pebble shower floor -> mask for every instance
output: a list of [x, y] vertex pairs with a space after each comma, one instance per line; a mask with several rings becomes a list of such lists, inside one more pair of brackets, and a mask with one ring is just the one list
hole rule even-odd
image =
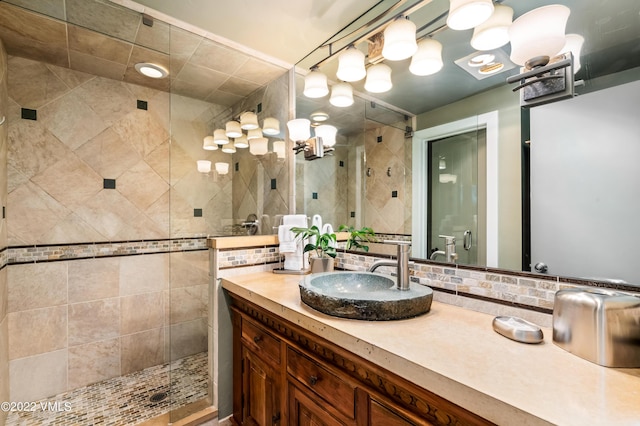
[[[6, 426], [91, 426], [95, 425], [106, 426], [135, 425], [163, 414], [169, 411], [206, 398], [208, 378], [207, 369], [207, 351], [172, 362], [153, 367], [124, 376], [113, 378], [36, 402], [37, 410], [32, 412], [11, 412], [7, 420]], [[68, 411], [40, 411], [41, 402], [45, 405], [50, 402], [56, 403], [59, 408], [71, 407]], [[149, 398], [160, 392], [166, 392], [168, 397], [158, 402], [152, 402]]]

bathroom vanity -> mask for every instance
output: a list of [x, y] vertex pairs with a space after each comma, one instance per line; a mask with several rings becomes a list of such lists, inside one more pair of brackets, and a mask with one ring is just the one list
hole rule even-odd
[[632, 425], [640, 421], [640, 369], [617, 369], [601, 367], [568, 353], [551, 342], [551, 330], [544, 328], [545, 340], [542, 344], [528, 345], [507, 339], [492, 330], [493, 316], [433, 301], [429, 314], [406, 320], [374, 322], [336, 318], [314, 311], [299, 300], [298, 277], [261, 272], [222, 279], [222, 286], [230, 296], [233, 314], [234, 376], [234, 421], [243, 424], [350, 424], [356, 425], [453, 424], [491, 424]]

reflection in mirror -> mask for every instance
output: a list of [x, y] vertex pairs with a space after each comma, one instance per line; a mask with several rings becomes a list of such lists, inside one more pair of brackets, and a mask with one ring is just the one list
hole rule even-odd
[[[410, 74], [408, 61], [383, 61], [391, 67], [393, 88], [388, 92], [371, 95], [391, 108], [415, 117], [414, 129], [417, 135], [422, 131], [495, 111], [498, 115], [497, 146], [495, 155], [486, 157], [487, 173], [493, 172], [496, 177], [495, 211], [486, 220], [495, 222], [495, 231], [484, 240], [495, 239], [495, 261], [490, 261], [488, 252], [483, 256], [480, 249], [476, 247], [480, 260], [477, 264], [513, 270], [533, 271], [531, 247], [534, 238], [529, 227], [529, 211], [537, 207], [529, 204], [529, 147], [525, 142], [529, 140], [529, 111], [521, 110], [519, 95], [504, 83], [507, 77], [520, 73], [520, 68], [509, 61], [510, 46], [506, 45], [490, 53], [505, 59], [505, 65], [497, 73], [473, 78], [473, 66], [459, 66], [461, 58], [475, 58], [473, 49], [470, 45], [471, 32], [454, 31], [443, 26], [448, 6], [448, 1], [435, 0], [426, 4], [413, 2], [406, 7], [413, 8], [408, 17], [417, 25], [417, 39], [428, 35], [442, 44], [443, 69], [435, 74], [423, 77]], [[553, 3], [562, 4], [572, 9], [566, 25], [566, 34], [577, 34], [585, 39], [575, 65], [576, 94], [585, 94], [637, 80], [639, 76], [640, 56], [635, 53], [640, 37], [640, 28], [636, 19], [640, 11], [640, 4], [633, 0], [625, 0], [604, 3], [596, 0], [522, 1], [506, 0], [500, 4], [514, 9], [514, 19], [535, 8]], [[327, 57], [327, 46], [322, 46], [297, 65], [303, 68], [319, 65], [319, 70], [328, 76], [330, 83], [337, 80], [338, 59]], [[576, 268], [549, 270], [549, 273], [573, 277], [602, 278], [617, 278], [622, 258], [606, 260], [608, 268], [582, 273], [578, 260]], [[357, 174], [352, 180], [360, 179], [358, 187], [366, 196], [369, 190], [376, 192], [355, 217], [365, 225], [376, 227], [371, 221], [381, 217], [378, 213], [369, 215], [367, 209], [382, 201], [376, 198], [385, 193], [377, 185], [368, 186], [373, 180]], [[365, 55], [375, 54], [375, 39], [362, 35], [378, 23], [348, 38], [343, 32], [333, 47], [333, 53], [352, 42]], [[386, 217], [378, 225], [393, 232], [427, 236], [427, 222], [422, 230], [416, 229], [415, 216], [412, 226], [409, 219], [411, 206], [416, 200], [409, 189], [403, 198], [406, 224], [399, 232], [397, 227], [387, 227]], [[410, 164], [411, 150], [405, 147], [405, 176], [414, 176], [405, 181], [405, 190], [416, 185], [416, 175]], [[312, 109], [303, 105], [309, 100], [302, 97], [301, 83], [297, 81], [298, 114], [308, 114]], [[432, 240], [418, 256], [428, 258], [429, 251], [441, 245]], [[569, 128], [580, 120], [569, 119], [570, 114], [555, 127]], [[456, 251], [464, 250], [465, 229], [461, 226], [457, 240], [462, 240]], [[362, 80], [350, 83], [356, 92], [366, 93]], [[594, 214], [594, 209], [581, 209], [578, 214], [587, 218]], [[579, 167], [586, 167], [579, 156], [572, 155], [571, 161]], [[531, 169], [532, 175], [545, 167], [534, 164]], [[478, 196], [479, 184], [477, 189], [459, 192]], [[340, 115], [350, 117], [351, 111], [345, 107]], [[357, 125], [365, 128], [367, 120], [365, 116]], [[435, 207], [424, 201], [425, 212]], [[631, 103], [635, 102], [628, 91], [624, 95]], [[631, 253], [634, 248], [622, 246], [622, 250]], [[430, 239], [439, 239], [435, 231], [430, 234]], [[539, 119], [532, 114], [531, 127]], [[546, 263], [555, 264], [554, 259], [545, 257]], [[536, 194], [531, 194], [531, 202], [537, 202]], [[589, 262], [595, 267], [603, 262]], [[564, 227], [566, 219], [556, 225]], [[616, 175], [616, 169], [606, 169]], [[618, 238], [616, 244], [625, 244]], [[637, 278], [625, 281], [639, 282]], [[374, 159], [365, 157], [370, 164]]]

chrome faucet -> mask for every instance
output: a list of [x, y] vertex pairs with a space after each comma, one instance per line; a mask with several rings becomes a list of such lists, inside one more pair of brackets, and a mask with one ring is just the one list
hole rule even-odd
[[445, 243], [445, 251], [437, 250], [433, 252], [430, 256], [430, 260], [435, 260], [437, 256], [441, 255], [445, 257], [445, 261], [451, 263], [456, 263], [458, 256], [456, 252], [455, 240], [454, 236], [439, 235], [439, 237], [444, 239]]
[[388, 260], [382, 260], [374, 262], [368, 270], [370, 272], [374, 272], [378, 267], [385, 266], [397, 267], [397, 288], [400, 290], [410, 290], [409, 253], [411, 243], [407, 241], [396, 241], [386, 240], [384, 243], [397, 245], [397, 261], [395, 262]]

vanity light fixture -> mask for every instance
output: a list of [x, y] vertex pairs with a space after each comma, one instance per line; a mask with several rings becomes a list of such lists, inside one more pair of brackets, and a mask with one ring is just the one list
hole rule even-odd
[[169, 75], [169, 71], [164, 67], [160, 65], [152, 63], [144, 62], [142, 63], [138, 63], [134, 66], [137, 72], [145, 76], [156, 79], [161, 79], [166, 77]]
[[225, 153], [232, 154], [236, 152], [236, 148], [234, 144], [229, 143], [221, 146], [221, 151]]
[[335, 146], [336, 142], [337, 127], [330, 125], [321, 125], [315, 128], [315, 136], [321, 138], [326, 153], [327, 149]]
[[214, 137], [214, 142], [219, 145], [224, 145], [229, 143], [229, 140], [224, 129], [215, 129], [214, 132], [213, 139]]
[[216, 162], [215, 165], [215, 171], [220, 175], [224, 175], [228, 174], [229, 170], [229, 163], [223, 162]]
[[416, 34], [416, 25], [404, 16], [401, 15], [384, 29], [384, 42], [382, 52], [382, 56], [386, 59], [393, 61], [403, 60], [412, 56], [417, 51]]
[[580, 55], [581, 57], [581, 51], [584, 41], [584, 37], [577, 34], [567, 34], [565, 40], [565, 45], [561, 51], [563, 53], [571, 52], [573, 56], [573, 71], [575, 75], [581, 68]]
[[258, 128], [254, 128], [256, 129], [252, 129], [247, 132], [247, 140], [251, 141], [252, 139], [261, 138], [263, 137], [263, 134], [262, 129]]
[[212, 151], [218, 149], [218, 145], [215, 141], [214, 137], [210, 135], [209, 135], [204, 138], [203, 143], [203, 149]]
[[273, 149], [276, 154], [278, 159], [284, 159], [286, 156], [286, 145], [285, 141], [276, 141], [274, 142], [273, 143]]
[[513, 19], [513, 9], [507, 6], [496, 4], [493, 12], [489, 19], [474, 28], [473, 36], [470, 43], [473, 48], [480, 51], [492, 50], [505, 45], [509, 42], [509, 35], [508, 31]]
[[247, 111], [240, 114], [240, 125], [242, 130], [250, 130], [255, 129], [259, 127], [257, 116], [254, 112]]
[[479, 25], [486, 21], [492, 14], [494, 10], [494, 6], [492, 0], [450, 0], [449, 12], [446, 23], [448, 27], [454, 30], [465, 30], [470, 29]]
[[269, 118], [265, 118], [263, 122], [262, 133], [271, 136], [278, 135], [280, 132], [280, 127], [279, 122], [276, 118], [270, 117]]
[[249, 146], [248, 140], [246, 136], [247, 135], [243, 135], [235, 139], [234, 140], [234, 146], [237, 148], [248, 148]]
[[303, 90], [304, 95], [310, 98], [318, 98], [326, 96], [329, 92], [327, 81], [327, 76], [321, 72], [316, 69], [318, 68], [312, 68], [311, 70], [305, 77], [304, 92]]
[[226, 123], [225, 128], [225, 133], [227, 137], [232, 138], [237, 138], [241, 136], [242, 136], [242, 130], [240, 126], [240, 123], [236, 121], [230, 121]]
[[532, 10], [514, 20], [508, 30], [511, 46], [511, 53], [510, 58], [513, 63], [530, 69], [547, 64], [550, 58], [560, 53], [566, 42], [565, 29], [570, 12], [569, 8], [563, 5], [556, 4], [541, 7]]
[[339, 107], [347, 107], [353, 105], [354, 101], [353, 94], [353, 89], [349, 83], [339, 83], [332, 86], [331, 91], [330, 103], [334, 106]]
[[434, 74], [441, 70], [443, 66], [442, 53], [442, 44], [439, 42], [430, 38], [419, 41], [417, 53], [416, 51], [412, 58], [409, 69], [412, 74], [420, 76], [425, 76]]
[[263, 137], [258, 138], [249, 139], [249, 150], [252, 155], [264, 155], [268, 153], [268, 139]]
[[310, 129], [310, 120], [302, 118], [294, 119], [287, 122], [287, 126], [289, 131], [289, 138], [296, 143], [305, 142], [311, 136]]
[[365, 61], [365, 54], [352, 45], [351, 45], [338, 56], [339, 65], [336, 75], [340, 80], [347, 82], [353, 82], [361, 80], [366, 76]]
[[205, 174], [210, 172], [211, 170], [211, 161], [205, 160], [197, 160], [197, 168], [198, 172]]
[[388, 91], [392, 88], [391, 73], [391, 68], [385, 64], [380, 63], [370, 67], [367, 72], [367, 76], [365, 82], [364, 89], [372, 93], [382, 93]]

